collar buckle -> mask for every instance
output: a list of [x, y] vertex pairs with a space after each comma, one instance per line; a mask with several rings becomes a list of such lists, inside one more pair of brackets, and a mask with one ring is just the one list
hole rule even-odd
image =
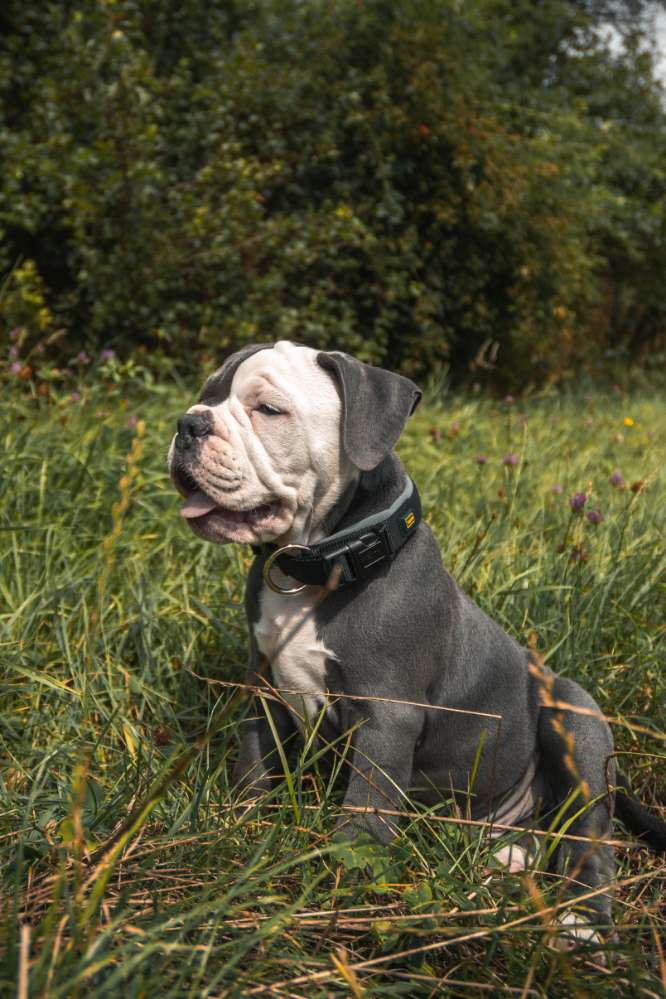
[[370, 570], [379, 563], [389, 558], [391, 554], [385, 530], [383, 528], [378, 531], [373, 531], [349, 543], [350, 553], [350, 560], [358, 578], [364, 578], [370, 574]]
[[373, 574], [372, 570], [380, 563], [390, 558], [391, 553], [385, 529], [381, 527], [342, 544], [338, 548], [326, 553], [324, 557], [326, 575], [330, 574], [335, 566], [339, 564], [342, 570], [342, 581], [348, 583], [368, 578]]

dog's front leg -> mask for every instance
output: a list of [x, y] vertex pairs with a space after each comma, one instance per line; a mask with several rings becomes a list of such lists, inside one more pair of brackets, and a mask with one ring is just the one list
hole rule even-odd
[[[241, 802], [249, 802], [266, 794], [284, 774], [276, 739], [283, 745], [291, 738], [295, 731], [295, 725], [288, 707], [271, 698], [252, 696], [249, 714], [242, 723], [239, 755], [232, 774], [232, 781]], [[264, 674], [268, 665], [258, 647], [252, 622], [258, 617], [257, 595], [260, 576], [256, 560], [252, 567], [246, 593], [246, 607], [250, 635], [248, 663], [245, 680], [249, 686], [256, 688], [264, 685]]]
[[354, 733], [351, 756], [348, 761], [349, 781], [343, 805], [347, 813], [342, 816], [337, 827], [337, 833], [350, 839], [365, 833], [384, 843], [388, 842], [396, 835], [399, 816], [390, 813], [404, 808], [404, 797], [411, 778], [415, 745], [423, 726], [423, 713], [418, 710], [397, 705], [381, 705], [380, 709], [365, 717]]
[[296, 729], [289, 710], [281, 704], [265, 698], [253, 697], [249, 716], [243, 723], [239, 756], [234, 768], [232, 779], [242, 801], [248, 801], [258, 798], [270, 791], [276, 780], [283, 776], [281, 759], [276, 739], [283, 745], [290, 739]]

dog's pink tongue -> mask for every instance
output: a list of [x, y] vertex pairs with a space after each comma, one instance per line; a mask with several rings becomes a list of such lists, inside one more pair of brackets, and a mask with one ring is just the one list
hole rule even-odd
[[204, 515], [216, 508], [216, 503], [201, 490], [199, 489], [187, 498], [180, 511], [182, 517], [190, 519], [196, 518]]

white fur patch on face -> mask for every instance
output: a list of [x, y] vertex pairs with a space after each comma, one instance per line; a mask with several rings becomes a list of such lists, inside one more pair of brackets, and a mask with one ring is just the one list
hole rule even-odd
[[196, 460], [189, 458], [186, 471], [196, 485], [196, 494], [189, 497], [182, 512], [196, 533], [212, 541], [309, 543], [321, 537], [321, 523], [358, 473], [344, 453], [341, 441], [341, 400], [333, 379], [317, 363], [317, 350], [283, 341], [270, 349], [260, 350], [240, 364], [233, 378], [228, 398], [216, 403], [198, 403], [187, 412], [210, 420], [210, 432], [197, 441]]

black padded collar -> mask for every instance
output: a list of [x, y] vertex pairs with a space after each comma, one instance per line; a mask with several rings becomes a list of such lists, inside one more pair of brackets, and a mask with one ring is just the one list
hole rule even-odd
[[[398, 551], [414, 533], [421, 519], [421, 507], [419, 494], [413, 482], [408, 477], [405, 488], [390, 507], [350, 525], [301, 550], [286, 551], [275, 558], [277, 565], [290, 578], [307, 585], [326, 585], [335, 567], [339, 564], [341, 572], [338, 587], [369, 578], [377, 567], [393, 560]], [[276, 544], [262, 546], [261, 551], [268, 556], [280, 550]]]

